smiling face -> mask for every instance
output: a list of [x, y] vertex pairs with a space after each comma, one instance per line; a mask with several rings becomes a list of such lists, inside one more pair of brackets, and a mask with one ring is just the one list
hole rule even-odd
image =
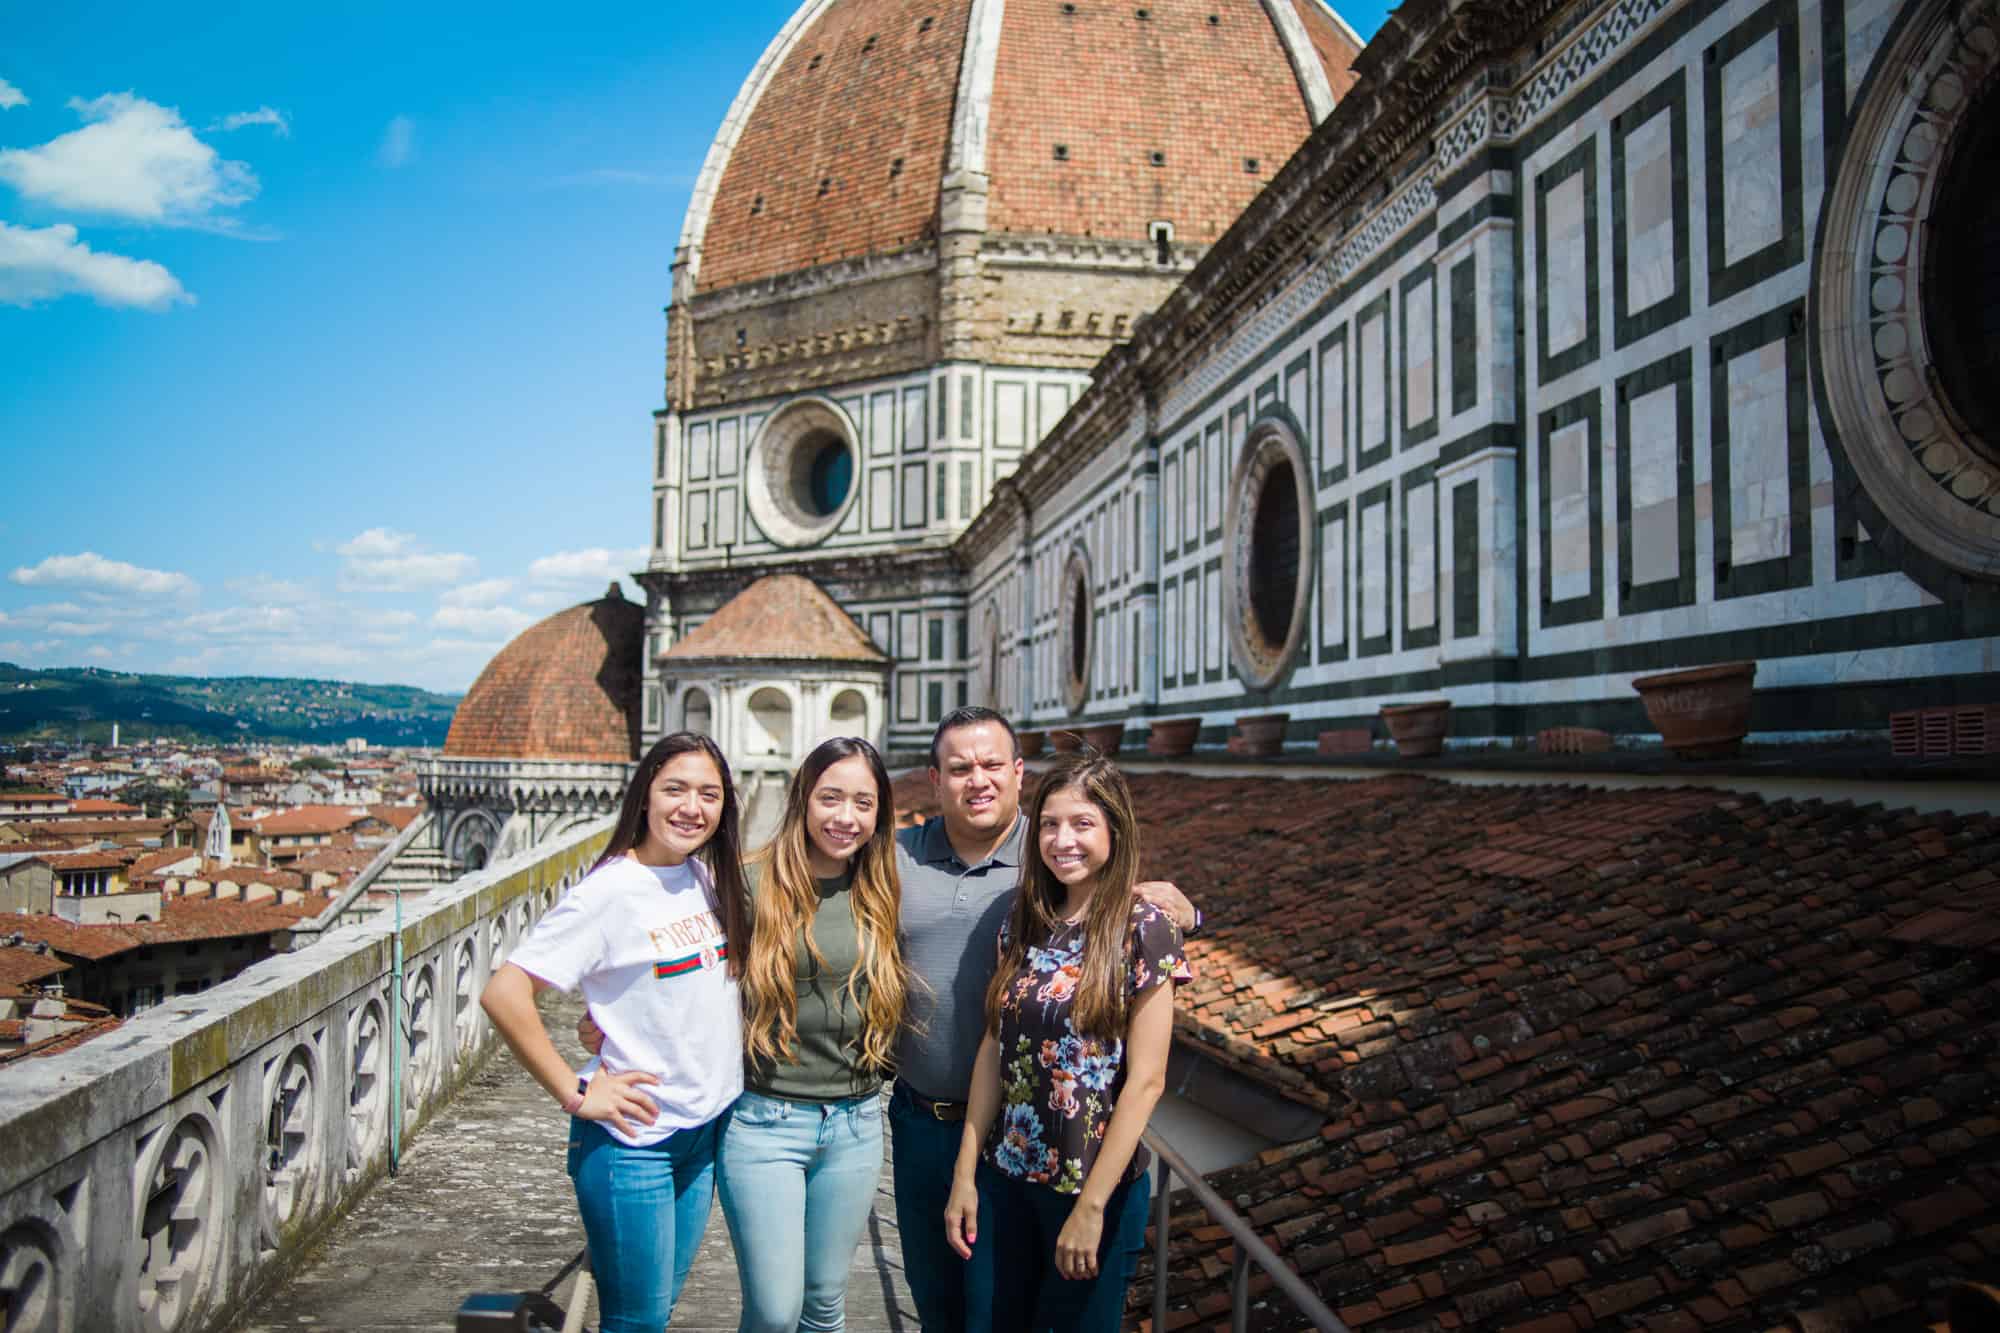
[[1005, 727], [995, 722], [979, 722], [947, 730], [938, 740], [938, 766], [930, 769], [948, 834], [954, 845], [973, 845], [1003, 837], [1018, 817], [1022, 779], [1025, 768]]
[[1038, 849], [1043, 862], [1058, 881], [1072, 889], [1092, 883], [1112, 857], [1112, 846], [1109, 821], [1103, 809], [1076, 787], [1052, 792], [1043, 804], [1037, 831]]
[[838, 874], [868, 842], [876, 829], [880, 799], [873, 770], [865, 758], [854, 754], [826, 768], [808, 795], [805, 816], [809, 863], [814, 876], [826, 879]]
[[680, 864], [706, 844], [720, 826], [723, 808], [723, 780], [720, 771], [707, 755], [697, 751], [677, 755], [660, 768], [649, 789], [644, 835], [632, 854], [648, 866]]

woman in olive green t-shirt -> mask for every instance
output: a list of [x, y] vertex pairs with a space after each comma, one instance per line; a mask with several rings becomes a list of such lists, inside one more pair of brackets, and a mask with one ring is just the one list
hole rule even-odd
[[909, 983], [897, 939], [899, 891], [894, 852], [894, 811], [889, 776], [875, 747], [858, 738], [836, 738], [818, 746], [794, 775], [779, 833], [751, 859], [753, 931], [740, 985], [745, 1009], [745, 1092], [732, 1111], [717, 1158], [719, 1191], [737, 1258], [743, 1298], [742, 1333], [842, 1328], [847, 1277], [875, 1192], [884, 1151], [879, 1090], [888, 1069]]

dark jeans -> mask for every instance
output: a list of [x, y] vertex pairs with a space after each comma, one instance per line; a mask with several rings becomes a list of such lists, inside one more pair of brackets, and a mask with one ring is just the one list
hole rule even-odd
[[1098, 1253], [1099, 1273], [1094, 1279], [1070, 1280], [1059, 1275], [1054, 1260], [1056, 1240], [1075, 1203], [1075, 1196], [1007, 1176], [981, 1161], [978, 1176], [979, 1199], [978, 1236], [966, 1274], [967, 1330], [973, 1333], [1117, 1333], [1122, 1324], [1126, 1295], [1137, 1256], [1145, 1244], [1150, 1181], [1144, 1173], [1120, 1186], [1108, 1199]]
[[917, 1106], [906, 1086], [898, 1079], [890, 1101], [892, 1175], [905, 1275], [924, 1333], [962, 1333], [966, 1319], [965, 1265], [944, 1238], [944, 1215], [963, 1128], [961, 1121], [940, 1121]]

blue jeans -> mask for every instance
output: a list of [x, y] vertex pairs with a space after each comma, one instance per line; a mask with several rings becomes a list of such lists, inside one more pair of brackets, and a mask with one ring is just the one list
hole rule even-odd
[[919, 1108], [901, 1079], [897, 1081], [889, 1104], [893, 1185], [906, 1280], [924, 1333], [962, 1333], [966, 1319], [965, 1265], [944, 1238], [944, 1216], [963, 1129], [961, 1121], [941, 1121]]
[[969, 1333], [1116, 1333], [1122, 1326], [1126, 1295], [1137, 1256], [1145, 1244], [1151, 1180], [1143, 1174], [1119, 1186], [1107, 1200], [1095, 1279], [1068, 1280], [1057, 1271], [1054, 1261], [1055, 1243], [1077, 1197], [1008, 1176], [982, 1161], [978, 1166], [979, 1209], [976, 1244], [965, 1274]]
[[865, 1228], [882, 1166], [883, 1130], [880, 1098], [873, 1094], [824, 1103], [794, 1101], [746, 1090], [736, 1103], [722, 1139], [717, 1170], [722, 1204], [735, 1250], [743, 1301], [740, 1333], [836, 1333], [844, 1328], [844, 1298], [854, 1254]]
[[678, 1131], [658, 1144], [638, 1148], [621, 1143], [598, 1122], [571, 1119], [567, 1169], [576, 1190], [601, 1312], [601, 1333], [658, 1333], [667, 1325], [705, 1230], [713, 1195], [716, 1149], [726, 1115], [704, 1125]]

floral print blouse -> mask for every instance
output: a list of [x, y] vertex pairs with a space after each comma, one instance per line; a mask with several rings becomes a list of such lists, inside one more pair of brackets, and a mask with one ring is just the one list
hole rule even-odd
[[[1002, 1003], [998, 1036], [1002, 1089], [1001, 1113], [986, 1145], [985, 1160], [1009, 1176], [1071, 1194], [1079, 1192], [1101, 1148], [1125, 1074], [1123, 1041], [1081, 1036], [1071, 1023], [1084, 939], [1082, 924], [1059, 926], [1042, 947], [1030, 949], [1025, 965], [1010, 982]], [[1154, 986], [1192, 979], [1179, 929], [1161, 909], [1141, 899], [1134, 904], [1129, 942], [1128, 1003]], [[1135, 1153], [1125, 1178], [1134, 1178], [1145, 1169], [1144, 1153]], [[999, 948], [1007, 947], [1009, 925], [1002, 923]]]

